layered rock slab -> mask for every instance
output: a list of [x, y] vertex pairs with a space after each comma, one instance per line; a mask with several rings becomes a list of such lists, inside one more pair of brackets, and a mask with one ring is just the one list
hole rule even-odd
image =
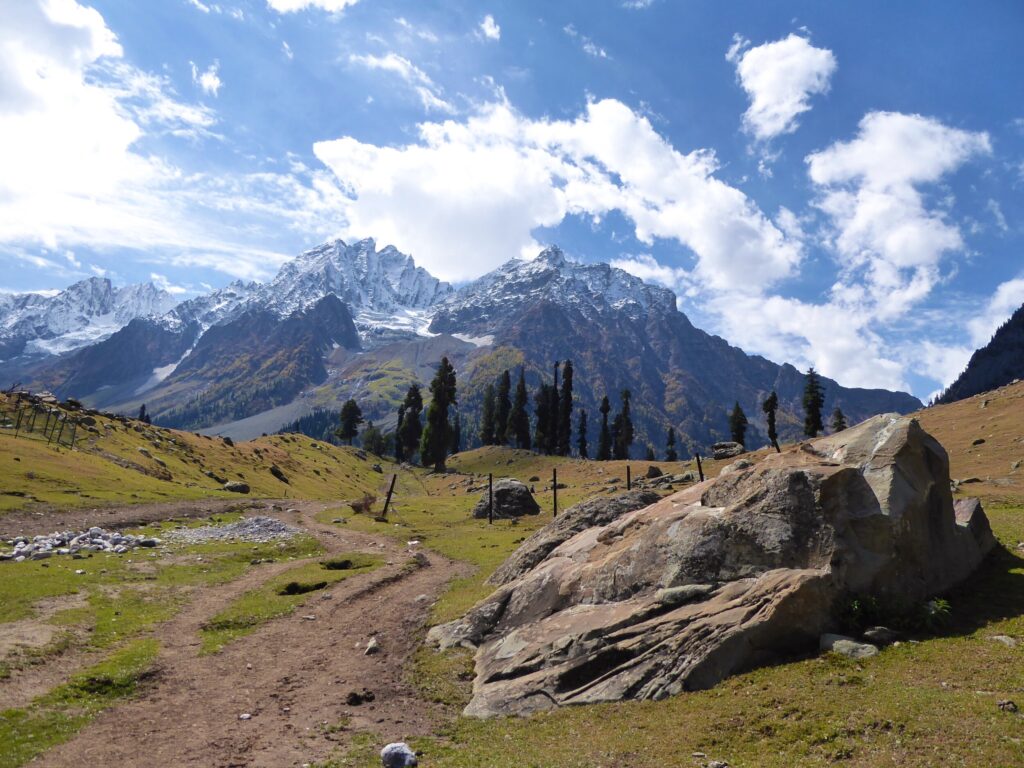
[[[523, 714], [560, 705], [634, 699], [660, 699], [683, 691], [709, 687], [731, 674], [816, 645], [821, 632], [831, 627], [836, 602], [851, 594], [871, 594], [892, 605], [908, 605], [951, 588], [973, 571], [996, 542], [979, 504], [952, 504], [946, 451], [914, 419], [884, 414], [834, 436], [799, 445], [754, 465], [739, 465], [713, 479], [599, 525], [573, 532], [533, 565], [536, 555], [513, 557], [499, 573], [507, 581], [460, 620], [432, 629], [430, 639], [442, 647], [461, 645], [476, 647], [476, 677], [467, 715]], [[544, 541], [561, 538], [561, 532], [548, 532]]]

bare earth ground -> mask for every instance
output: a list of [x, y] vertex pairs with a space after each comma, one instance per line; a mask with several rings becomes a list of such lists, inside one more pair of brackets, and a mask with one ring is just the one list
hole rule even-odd
[[[465, 573], [465, 568], [431, 552], [428, 566], [409, 569], [409, 554], [392, 540], [336, 529], [315, 522], [312, 515], [328, 506], [322, 503], [290, 501], [299, 513], [274, 512], [276, 517], [301, 526], [320, 538], [329, 553], [359, 550], [382, 554], [389, 564], [343, 581], [297, 610], [232, 643], [218, 654], [199, 656], [200, 626], [232, 601], [298, 562], [277, 563], [255, 569], [232, 583], [201, 590], [180, 614], [155, 630], [161, 645], [156, 680], [136, 699], [104, 712], [70, 741], [44, 754], [33, 764], [44, 766], [239, 766], [295, 766], [326, 759], [351, 730], [369, 730], [391, 740], [430, 732], [442, 719], [441, 710], [418, 699], [403, 672], [421, 637], [428, 609], [449, 580]], [[210, 515], [211, 503], [166, 504], [111, 510], [107, 525], [178, 516], [199, 505]], [[54, 683], [49, 672], [26, 688], [24, 678], [18, 687], [22, 699], [32, 688], [41, 693]], [[355, 707], [345, 704], [348, 692], [372, 690], [375, 700]], [[383, 650], [367, 657], [363, 648], [374, 635]], [[44, 531], [58, 524], [52, 520], [36, 518]], [[67, 513], [61, 513], [59, 528], [68, 526]], [[69, 659], [57, 675], [67, 676]], [[249, 720], [238, 719], [244, 713], [253, 715]]]

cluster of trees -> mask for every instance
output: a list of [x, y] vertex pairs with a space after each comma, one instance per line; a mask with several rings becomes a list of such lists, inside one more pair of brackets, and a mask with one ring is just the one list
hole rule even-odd
[[[422, 393], [418, 384], [411, 385], [399, 407], [396, 429], [393, 434], [385, 435], [371, 421], [367, 421], [361, 437], [363, 448], [380, 456], [393, 449], [397, 461], [413, 461], [418, 454], [422, 465], [433, 465], [436, 471], [444, 471], [448, 455], [459, 452], [461, 445], [461, 418], [457, 410], [457, 386], [456, 373], [448, 358], [443, 357], [429, 389], [430, 400], [423, 418], [424, 405]], [[336, 435], [350, 445], [359, 432], [359, 427], [364, 421], [360, 407], [354, 399], [349, 399], [342, 406]]]
[[[806, 376], [802, 403], [804, 411], [804, 435], [812, 438], [825, 431], [822, 413], [825, 401], [824, 388], [816, 371], [811, 367]], [[766, 417], [769, 443], [780, 452], [776, 423], [776, 414], [779, 404], [777, 393], [773, 390], [762, 404], [762, 409]], [[732, 440], [744, 445], [748, 421], [746, 415], [737, 400], [729, 416], [729, 427]], [[831, 417], [831, 432], [836, 433], [847, 429], [847, 420], [840, 407], [836, 406]]]

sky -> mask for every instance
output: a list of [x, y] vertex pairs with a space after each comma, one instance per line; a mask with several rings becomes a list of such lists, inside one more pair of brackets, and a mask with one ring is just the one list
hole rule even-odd
[[1018, 0], [824, 3], [615, 0], [429, 2], [406, 0], [96, 0], [3, 0], [0, 64], [0, 292], [48, 291], [97, 274], [119, 285], [149, 280], [184, 298], [236, 280], [267, 280], [285, 260], [332, 237], [393, 244], [437, 276], [459, 284], [553, 242], [579, 262], [605, 261], [673, 289], [691, 321], [752, 353], [818, 370], [846, 385], [907, 390], [925, 399], [953, 380], [971, 354], [1024, 300], [1024, 7]]

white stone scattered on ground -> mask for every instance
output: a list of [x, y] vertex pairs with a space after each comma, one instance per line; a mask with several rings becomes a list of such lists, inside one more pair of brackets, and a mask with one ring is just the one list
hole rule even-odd
[[383, 768], [407, 768], [418, 765], [418, 761], [416, 755], [406, 743], [402, 742], [389, 744], [382, 749], [381, 754], [381, 759]]
[[21, 536], [5, 541], [13, 549], [8, 552], [0, 552], [0, 561], [22, 562], [26, 560], [41, 560], [57, 555], [75, 555], [79, 553], [99, 552], [123, 554], [140, 547], [151, 548], [161, 544], [161, 540], [150, 536], [139, 536], [93, 527], [85, 531], [65, 531], [31, 537]]
[[876, 646], [869, 643], [862, 643], [848, 637], [836, 634], [825, 633], [820, 637], [820, 650], [836, 653], [854, 659], [862, 659], [877, 655], [879, 650]]

